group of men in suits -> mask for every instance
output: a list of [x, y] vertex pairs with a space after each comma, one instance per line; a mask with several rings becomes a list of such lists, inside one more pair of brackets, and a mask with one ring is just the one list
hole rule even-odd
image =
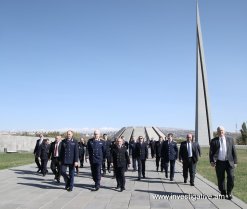
[[[40, 171], [45, 175], [47, 171], [46, 167], [48, 159], [51, 159], [51, 169], [55, 176], [56, 181], [60, 183], [60, 176], [63, 176], [65, 183], [65, 189], [68, 191], [73, 191], [75, 167], [78, 167], [78, 159], [80, 159], [83, 168], [83, 160], [80, 156], [80, 147], [86, 147], [86, 161], [89, 159], [94, 186], [95, 191], [100, 190], [101, 170], [103, 166], [103, 176], [105, 173], [106, 167], [104, 164], [107, 158], [107, 170], [110, 172], [110, 167], [113, 166], [117, 184], [117, 188], [121, 191], [125, 190], [125, 172], [130, 163], [129, 152], [122, 137], [116, 138], [114, 142], [107, 141], [107, 135], [104, 135], [103, 140], [100, 137], [100, 132], [96, 130], [93, 138], [89, 139], [86, 146], [83, 139], [79, 144], [73, 137], [73, 132], [68, 130], [66, 139], [61, 140], [61, 136], [56, 136], [55, 141], [50, 144], [44, 139], [42, 133], [36, 143], [34, 151], [35, 157], [35, 161], [38, 167], [38, 172]], [[187, 183], [190, 176], [190, 185], [195, 186], [194, 182], [196, 170], [196, 166], [201, 152], [198, 142], [194, 141], [191, 133], [186, 136], [187, 140], [181, 143], [179, 151], [176, 143], [173, 139], [173, 134], [169, 132], [165, 141], [161, 136], [159, 140], [154, 142], [153, 150], [153, 154], [156, 158], [156, 171], [159, 171], [159, 164], [161, 167], [161, 172], [165, 171], [165, 177], [168, 178], [168, 168], [170, 164], [170, 181], [174, 181], [175, 163], [178, 157], [183, 166], [183, 171], [184, 183]], [[218, 187], [222, 195], [228, 195], [228, 199], [232, 199], [232, 190], [234, 186], [234, 169], [237, 164], [237, 158], [235, 146], [232, 138], [226, 137], [224, 128], [221, 126], [217, 128], [218, 136], [210, 141], [210, 160], [211, 166], [215, 167], [218, 183]], [[132, 137], [129, 144], [129, 150], [132, 160], [133, 171], [138, 170], [138, 181], [142, 178], [146, 178], [145, 173], [145, 164], [148, 157], [148, 145], [144, 140], [143, 136], [139, 136], [137, 140]], [[227, 173], [227, 188], [225, 185], [225, 173]], [[70, 173], [66, 173], [68, 167]], [[41, 157], [41, 164], [38, 162]]]

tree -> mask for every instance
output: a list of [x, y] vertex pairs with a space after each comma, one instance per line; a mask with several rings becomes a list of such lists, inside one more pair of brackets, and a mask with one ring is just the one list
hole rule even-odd
[[243, 145], [244, 143], [246, 146], [247, 139], [247, 126], [245, 121], [242, 125], [242, 129], [240, 130], [241, 132]]

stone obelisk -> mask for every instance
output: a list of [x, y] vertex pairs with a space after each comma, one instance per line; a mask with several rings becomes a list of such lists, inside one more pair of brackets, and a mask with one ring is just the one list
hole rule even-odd
[[200, 21], [198, 2], [196, 2], [196, 13], [197, 19], [196, 30], [197, 44], [196, 49], [197, 53], [196, 74], [196, 108], [195, 129], [195, 140], [199, 142], [200, 145], [209, 145], [210, 139], [212, 139], [211, 121], [210, 114], [210, 105], [208, 93], [207, 79], [207, 75], [205, 62], [203, 45], [201, 28]]

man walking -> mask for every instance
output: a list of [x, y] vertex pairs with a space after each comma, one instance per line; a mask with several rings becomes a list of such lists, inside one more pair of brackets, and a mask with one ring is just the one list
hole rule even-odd
[[101, 168], [103, 161], [103, 160], [105, 157], [105, 148], [104, 144], [100, 139], [100, 134], [99, 130], [95, 130], [94, 133], [94, 138], [89, 139], [87, 145], [86, 162], [88, 158], [89, 158], [91, 169], [92, 176], [95, 183], [95, 187], [94, 185], [95, 191], [99, 190], [100, 186], [101, 174]]
[[162, 143], [161, 154], [161, 159], [162, 157], [164, 161], [165, 177], [168, 178], [168, 168], [170, 162], [170, 181], [173, 181], [174, 177], [175, 169], [175, 162], [178, 156], [178, 151], [177, 144], [174, 140], [173, 142], [173, 134], [171, 133], [169, 133], [167, 138], [169, 139], [165, 141]]
[[138, 167], [138, 180], [141, 180], [141, 174], [144, 179], [145, 177], [145, 166], [146, 160], [148, 157], [148, 149], [147, 145], [144, 141], [143, 137], [141, 136], [139, 136], [138, 141], [136, 144], [135, 151], [135, 155], [137, 159]]
[[51, 159], [51, 163], [50, 167], [52, 171], [55, 176], [55, 178], [54, 179], [58, 182], [56, 183], [60, 183], [61, 171], [61, 166], [59, 162], [60, 160], [61, 143], [61, 137], [60, 135], [55, 137], [55, 141], [51, 143], [49, 153], [49, 159]]
[[[74, 139], [73, 138], [73, 133], [70, 129], [68, 132], [67, 130], [67, 137], [62, 141], [61, 150], [60, 157], [61, 155], [60, 161], [61, 159], [61, 175], [63, 176], [65, 183], [65, 188], [67, 191], [71, 191], [73, 190], [74, 182], [74, 177], [75, 167], [78, 166], [78, 156], [79, 158], [78, 149], [78, 142]], [[67, 168], [69, 168], [69, 174], [68, 176], [66, 172]]]
[[[211, 140], [210, 145], [210, 162], [212, 167], [215, 167], [218, 183], [218, 187], [222, 195], [226, 196], [226, 194], [228, 195], [228, 199], [231, 200], [232, 198], [232, 190], [234, 186], [234, 168], [236, 168], [237, 164], [237, 156], [235, 146], [232, 138], [225, 136], [225, 130], [223, 126], [218, 126], [217, 131], [218, 137], [215, 138]], [[227, 187], [225, 187], [225, 173], [227, 173]]]
[[182, 162], [183, 166], [183, 171], [184, 183], [187, 183], [188, 175], [188, 171], [189, 169], [190, 179], [190, 185], [193, 186], [194, 186], [194, 182], [196, 169], [196, 166], [199, 156], [201, 156], [201, 152], [199, 144], [197, 142], [193, 142], [192, 139], [192, 134], [187, 134], [187, 141], [182, 142], [180, 146], [179, 155], [179, 161]]
[[125, 172], [126, 168], [130, 163], [130, 161], [127, 149], [123, 144], [123, 139], [119, 137], [116, 141], [116, 145], [112, 150], [112, 157], [116, 175], [117, 187], [118, 190], [120, 188], [121, 193], [124, 189], [125, 191]]
[[36, 142], [35, 148], [34, 149], [34, 153], [33, 151], [35, 158], [35, 162], [38, 168], [37, 173], [41, 171], [41, 166], [39, 158], [38, 153], [39, 148], [43, 141], [43, 134], [39, 134], [39, 138]]

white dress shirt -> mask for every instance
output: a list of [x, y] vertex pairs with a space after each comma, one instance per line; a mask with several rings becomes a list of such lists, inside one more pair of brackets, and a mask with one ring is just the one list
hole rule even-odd
[[220, 147], [218, 156], [218, 160], [225, 161], [226, 159], [226, 151], [227, 153], [226, 141], [225, 137], [219, 137]]

